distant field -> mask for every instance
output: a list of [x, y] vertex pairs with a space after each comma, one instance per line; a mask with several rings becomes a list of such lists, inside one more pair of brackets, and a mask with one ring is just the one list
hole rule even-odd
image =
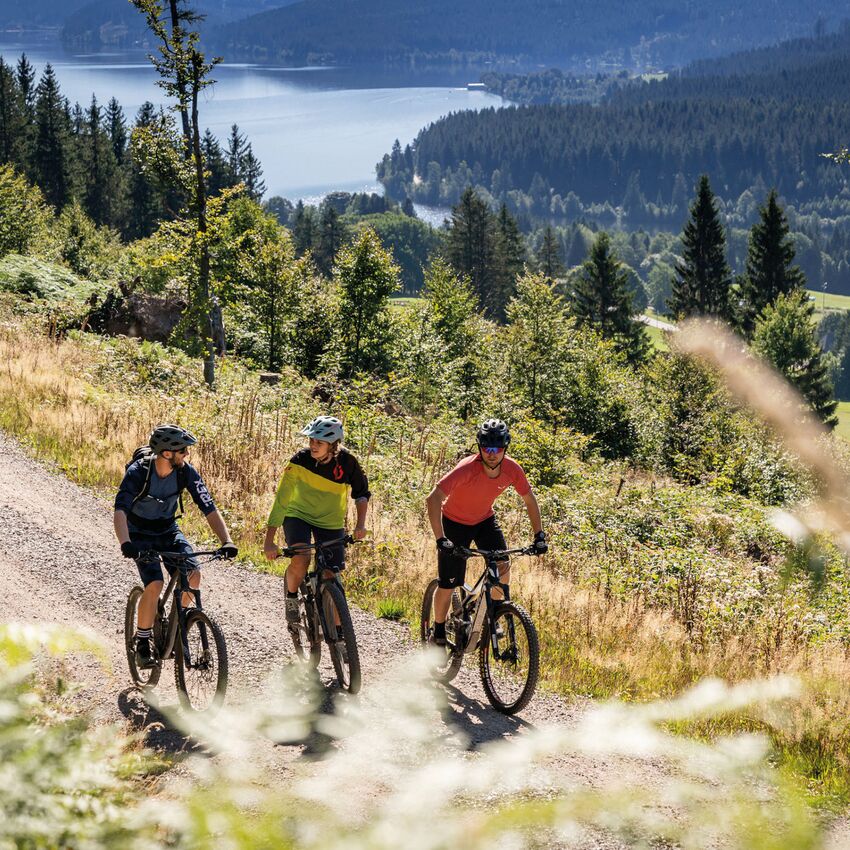
[[809, 295], [813, 298], [816, 309], [816, 314], [822, 315], [825, 310], [850, 310], [850, 296], [827, 293], [812, 290], [808, 290]]
[[645, 326], [653, 348], [658, 351], [669, 351], [669, 346], [666, 339], [667, 332], [666, 332], [659, 328], [651, 326]]
[[409, 307], [422, 302], [424, 299], [417, 297], [396, 297], [390, 298], [390, 306], [397, 308]]
[[839, 421], [834, 432], [850, 443], [850, 402], [846, 401], [840, 401], [836, 411]]

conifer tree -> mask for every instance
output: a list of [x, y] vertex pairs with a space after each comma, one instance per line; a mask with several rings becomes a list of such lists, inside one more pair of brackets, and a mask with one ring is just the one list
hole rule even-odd
[[321, 273], [328, 277], [332, 274], [334, 262], [345, 240], [345, 228], [335, 207], [330, 203], [325, 202], [322, 206], [318, 232], [314, 241], [313, 255], [317, 266]]
[[124, 164], [128, 141], [127, 128], [123, 110], [116, 98], [112, 97], [108, 103], [105, 114], [105, 121], [115, 161], [120, 165]]
[[211, 196], [219, 194], [225, 188], [232, 185], [228, 161], [222, 151], [218, 141], [211, 131], [207, 129], [202, 139], [202, 146], [204, 158], [208, 173], [207, 183], [208, 191]]
[[727, 321], [732, 318], [732, 308], [730, 294], [732, 279], [731, 271], [726, 261], [726, 246], [724, 232], [707, 175], [700, 177], [697, 196], [690, 209], [690, 216], [684, 227], [682, 238], [683, 256], [677, 265], [672, 287], [672, 295], [668, 305], [674, 316], [681, 318], [692, 316], [713, 316]]
[[366, 226], [354, 242], [341, 250], [336, 269], [336, 277], [340, 287], [340, 315], [346, 317], [340, 328], [342, 348], [342, 369], [344, 376], [349, 378], [362, 371], [370, 371], [384, 367], [389, 345], [390, 330], [386, 318], [389, 296], [398, 289], [399, 268], [393, 263], [391, 255], [383, 248], [375, 231]]
[[20, 93], [24, 132], [22, 143], [22, 152], [23, 162], [26, 166], [27, 173], [31, 178], [35, 175], [33, 163], [35, 144], [35, 102], [36, 98], [35, 71], [25, 54], [22, 54], [17, 64], [16, 71], [18, 89]]
[[816, 337], [814, 317], [814, 305], [803, 290], [798, 288], [787, 294], [780, 293], [772, 304], [767, 305], [757, 319], [752, 344], [753, 350], [771, 363], [801, 394], [814, 412], [830, 429], [837, 424], [835, 413], [837, 405], [824, 356]]
[[792, 265], [796, 253], [784, 212], [778, 203], [776, 189], [769, 193], [766, 203], [759, 208], [759, 221], [751, 228], [745, 274], [741, 286], [742, 310], [741, 323], [746, 337], [751, 338], [754, 331], [757, 317], [767, 305], [772, 303], [779, 294], [787, 294], [796, 289], [805, 289], [805, 276], [798, 266]]
[[617, 349], [624, 353], [632, 363], [645, 359], [649, 349], [649, 341], [643, 324], [634, 319], [633, 294], [629, 287], [628, 275], [611, 249], [609, 235], [602, 231], [595, 240], [588, 258], [577, 277], [572, 291], [571, 310], [579, 327], [588, 325], [595, 329], [602, 337], [613, 341]]
[[539, 271], [551, 282], [563, 276], [566, 271], [561, 256], [561, 250], [557, 236], [551, 224], [547, 224], [544, 233], [542, 243], [537, 255], [537, 266]]
[[426, 272], [423, 296], [427, 302], [433, 325], [444, 345], [446, 359], [451, 360], [462, 356], [472, 341], [468, 333], [469, 322], [476, 313], [476, 299], [468, 279], [457, 276], [451, 266], [443, 259], [437, 257]]
[[52, 67], [48, 64], [37, 87], [35, 108], [36, 116], [36, 134], [33, 167], [37, 182], [49, 203], [59, 210], [69, 201], [71, 193], [70, 152], [70, 125], [66, 103], [60, 92], [58, 82]]
[[312, 209], [306, 209], [303, 201], [299, 200], [296, 206], [292, 221], [292, 228], [296, 257], [301, 258], [307, 251], [312, 251], [315, 240], [315, 224]]
[[515, 220], [508, 211], [506, 205], [502, 204], [497, 220], [497, 231], [495, 257], [495, 281], [490, 293], [488, 308], [492, 316], [500, 321], [504, 321], [506, 305], [514, 295], [517, 279], [523, 272], [526, 256], [525, 243]]
[[[170, 212], [167, 208], [165, 193], [156, 184], [151, 175], [145, 173], [144, 165], [132, 151], [128, 154], [129, 166], [127, 194], [128, 198], [125, 229], [126, 235], [131, 239], [143, 238], [153, 234], [158, 222]], [[158, 119], [156, 108], [149, 100], [141, 106], [135, 118], [134, 133], [140, 129], [151, 127]], [[172, 192], [179, 195], [179, 189], [172, 187]], [[179, 205], [175, 204], [172, 210]]]
[[0, 164], [9, 163], [17, 167], [22, 173], [25, 169], [26, 163], [24, 153], [25, 117], [23, 113], [24, 106], [22, 96], [13, 70], [0, 56]]
[[86, 214], [98, 225], [113, 224], [117, 222], [117, 213], [121, 205], [120, 191], [117, 179], [117, 167], [110, 139], [102, 124], [102, 112], [94, 96], [90, 106], [86, 112], [81, 155], [82, 200]]
[[540, 274], [525, 273], [518, 282], [516, 295], [507, 308], [510, 381], [519, 402], [537, 418], [547, 418], [557, 406], [555, 400], [559, 395], [559, 382], [563, 369], [563, 353], [570, 326], [563, 297], [555, 291], [555, 285]]
[[496, 282], [496, 233], [495, 218], [486, 203], [480, 198], [472, 187], [467, 187], [459, 202], [452, 210], [452, 217], [447, 239], [446, 256], [457, 273], [468, 277], [480, 305], [489, 313], [492, 308], [491, 290]]

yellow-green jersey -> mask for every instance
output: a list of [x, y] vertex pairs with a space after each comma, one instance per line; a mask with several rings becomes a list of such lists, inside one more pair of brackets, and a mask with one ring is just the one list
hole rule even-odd
[[297, 517], [319, 528], [332, 529], [342, 529], [345, 524], [347, 496], [349, 487], [354, 501], [369, 500], [370, 494], [367, 478], [356, 458], [345, 449], [341, 447], [335, 457], [326, 463], [320, 464], [312, 458], [309, 448], [305, 448], [296, 453], [291, 459], [282, 476], [268, 521], [268, 527], [280, 527], [286, 517]]

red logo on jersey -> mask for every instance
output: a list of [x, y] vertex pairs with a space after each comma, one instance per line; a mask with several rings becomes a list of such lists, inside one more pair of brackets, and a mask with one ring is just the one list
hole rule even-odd
[[333, 473], [334, 480], [341, 481], [344, 475], [344, 470], [337, 461], [334, 468]]

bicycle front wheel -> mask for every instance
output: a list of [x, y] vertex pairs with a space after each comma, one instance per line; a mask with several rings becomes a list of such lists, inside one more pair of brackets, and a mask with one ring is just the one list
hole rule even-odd
[[[454, 679], [462, 666], [465, 640], [456, 625], [462, 616], [462, 607], [460, 591], [455, 589], [452, 594], [450, 609], [446, 621], [446, 647], [434, 647], [438, 661], [431, 670], [433, 678], [446, 685]], [[438, 579], [433, 579], [427, 587], [423, 597], [420, 625], [420, 639], [424, 647], [432, 643], [435, 619], [434, 610], [434, 597], [438, 587]]]
[[340, 688], [356, 695], [361, 685], [361, 675], [359, 655], [354, 629], [346, 599], [340, 585], [335, 581], [327, 581], [321, 585], [320, 595], [326, 630], [326, 638], [331, 658]]
[[300, 617], [298, 623], [287, 624], [297, 659], [302, 662], [307, 663], [314, 669], [318, 666], [321, 655], [321, 649], [320, 630], [316, 608], [315, 601], [307, 596], [303, 589], [299, 593]]
[[[131, 590], [126, 603], [124, 631], [125, 641], [125, 649], [131, 678], [134, 684], [140, 688], [154, 687], [158, 683], [161, 672], [161, 661], [157, 658], [157, 663], [153, 668], [145, 670], [137, 667], [135, 655], [135, 638], [138, 622], [138, 606], [143, 594], [143, 587], [137, 586]], [[160, 633], [159, 622], [155, 622], [153, 631], [154, 637]], [[155, 643], [155, 639], [150, 642]]]
[[175, 682], [182, 708], [196, 712], [203, 712], [218, 708], [224, 701], [228, 678], [228, 656], [223, 634], [217, 623], [201, 610], [193, 609], [186, 614], [185, 634], [178, 634], [175, 655]]
[[539, 645], [535, 626], [529, 614], [521, 607], [512, 602], [502, 602], [497, 605], [491, 623], [489, 618], [482, 635], [480, 649], [480, 674], [486, 694], [493, 707], [502, 713], [510, 715], [519, 711], [527, 705], [535, 690], [539, 673]]

